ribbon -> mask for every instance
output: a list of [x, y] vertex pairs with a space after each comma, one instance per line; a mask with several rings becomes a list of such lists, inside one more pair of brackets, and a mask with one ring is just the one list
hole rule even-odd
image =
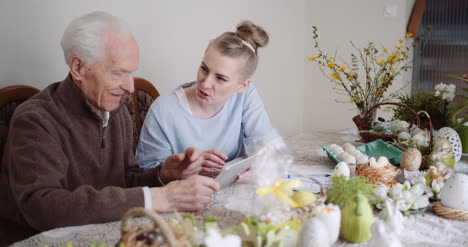
[[291, 197], [293, 194], [293, 188], [300, 187], [304, 186], [303, 185], [299, 180], [294, 180], [287, 182], [286, 182], [282, 180], [278, 180], [273, 187], [261, 187], [256, 190], [257, 195], [262, 196], [263, 196], [269, 193], [272, 193], [278, 198], [285, 202], [291, 207], [295, 208], [299, 207], [299, 204], [294, 201]]

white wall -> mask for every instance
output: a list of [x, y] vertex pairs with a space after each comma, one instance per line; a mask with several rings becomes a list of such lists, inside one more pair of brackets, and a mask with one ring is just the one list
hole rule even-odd
[[71, 19], [95, 10], [104, 10], [125, 20], [130, 26], [140, 46], [140, 65], [136, 75], [146, 78], [155, 84], [160, 92], [165, 93], [182, 83], [194, 80], [199, 65], [208, 42], [225, 31], [235, 31], [235, 27], [240, 21], [248, 19], [265, 28], [270, 33], [270, 44], [260, 51], [260, 62], [253, 81], [263, 99], [274, 126], [285, 136], [302, 132], [303, 125], [304, 47], [304, 12], [305, 0], [296, 1], [282, 0], [244, 0], [228, 1], [206, 0], [160, 0], [156, 1], [90, 0], [71, 1], [55, 0], [3, 0], [0, 4], [0, 87], [17, 84], [27, 84], [42, 89], [50, 83], [64, 79], [67, 71], [59, 43], [63, 31]]
[[[74, 1], [52, 0], [3, 0], [0, 4], [0, 87], [16, 84], [28, 84], [41, 89], [52, 82], [61, 80], [66, 76], [67, 70], [59, 44], [62, 32], [71, 19], [95, 10], [104, 10], [124, 19], [132, 28], [141, 48], [140, 66], [136, 74], [153, 82], [161, 93], [167, 92], [179, 84], [195, 79], [196, 71], [209, 40], [228, 30], [232, 31], [241, 20], [249, 19], [265, 28], [270, 34], [270, 44], [260, 51], [260, 63], [253, 80], [262, 97], [273, 124], [284, 136], [320, 129], [354, 128], [351, 118], [358, 113], [354, 105], [335, 103], [339, 96], [332, 89], [331, 84], [319, 71], [316, 64], [307, 61], [307, 57], [314, 55], [312, 40], [312, 25], [318, 26], [321, 47], [331, 52], [337, 50], [343, 60], [349, 58], [349, 40], [353, 40], [357, 45], [365, 46], [370, 40], [388, 47], [405, 34], [407, 21], [414, 0], [244, 0], [229, 1], [209, 0], [145, 0], [135, 1], [113, 0], [86, 0]], [[397, 5], [397, 17], [384, 17], [383, 12], [385, 4]], [[411, 78], [409, 74], [397, 81], [399, 85]]]
[[[336, 54], [335, 59], [350, 62], [350, 40], [359, 47], [366, 47], [369, 41], [391, 48], [406, 34], [406, 26], [413, 4], [415, 0], [354, 0], [350, 1], [340, 0], [307, 0], [305, 11], [306, 20], [305, 39], [305, 54], [304, 59], [317, 54], [313, 44], [312, 26], [318, 26], [319, 42], [322, 49], [332, 54]], [[304, 115], [304, 131], [312, 131], [318, 129], [332, 129], [355, 128], [352, 117], [358, 114], [357, 108], [351, 103], [337, 103], [336, 99], [342, 101], [349, 99], [338, 94], [333, 90], [332, 84], [320, 71], [317, 64], [312, 62], [306, 62], [305, 66]], [[412, 74], [406, 73], [405, 75], [397, 79], [389, 91], [396, 90], [409, 82]], [[385, 17], [383, 13], [385, 5], [396, 5], [398, 14], [394, 17]]]

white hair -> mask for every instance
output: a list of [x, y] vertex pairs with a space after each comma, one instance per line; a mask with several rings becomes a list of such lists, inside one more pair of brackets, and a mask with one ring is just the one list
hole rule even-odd
[[102, 11], [97, 11], [82, 16], [73, 20], [64, 31], [61, 41], [61, 46], [63, 50], [65, 59], [67, 65], [70, 65], [72, 57], [76, 56], [80, 58], [88, 68], [100, 59], [104, 58], [105, 54], [104, 45], [104, 39], [107, 33], [115, 32], [120, 35], [132, 35], [126, 24], [118, 18]]

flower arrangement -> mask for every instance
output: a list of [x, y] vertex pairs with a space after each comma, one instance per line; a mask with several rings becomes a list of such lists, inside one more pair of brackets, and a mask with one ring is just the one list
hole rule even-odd
[[[432, 91], [418, 91], [414, 92], [410, 95], [400, 95], [396, 98], [403, 104], [410, 107], [416, 111], [424, 111], [428, 113], [431, 118], [432, 124], [435, 129], [439, 129], [445, 126], [452, 126], [451, 120], [454, 116], [455, 109], [453, 105], [456, 87], [453, 83], [449, 85], [442, 83], [437, 84]], [[395, 111], [394, 118], [411, 122], [414, 117], [412, 114], [402, 107], [396, 107]], [[428, 121], [427, 117], [421, 115], [421, 119], [423, 122]]]
[[[333, 83], [339, 87], [334, 87], [335, 91], [348, 96], [350, 102], [355, 104], [362, 116], [373, 106], [396, 96], [395, 92], [385, 97], [385, 94], [396, 78], [403, 71], [408, 71], [411, 67], [412, 62], [409, 58], [409, 53], [414, 44], [408, 39], [412, 36], [409, 32], [404, 39], [400, 39], [393, 49], [389, 49], [384, 47], [378, 48], [375, 43], [369, 42], [367, 47], [362, 49], [357, 48], [351, 40], [351, 44], [356, 53], [351, 53], [351, 62], [341, 62], [320, 48], [318, 40], [317, 27], [313, 26], [313, 33], [314, 46], [319, 53], [307, 60], [316, 62], [324, 75]], [[364, 73], [362, 76], [358, 73]], [[340, 103], [346, 103], [347, 101]]]

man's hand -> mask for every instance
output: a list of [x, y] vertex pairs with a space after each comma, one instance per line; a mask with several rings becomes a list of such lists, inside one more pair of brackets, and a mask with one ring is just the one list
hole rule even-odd
[[196, 211], [204, 207], [204, 205], [211, 201], [212, 193], [219, 190], [220, 186], [214, 179], [207, 177], [196, 175], [184, 180], [172, 182], [163, 187], [149, 189], [151, 190], [153, 208], [156, 212], [165, 213], [173, 212], [174, 210], [181, 211]]
[[186, 179], [193, 175], [197, 175], [202, 170], [202, 166], [204, 159], [202, 155], [194, 148], [188, 148], [183, 152], [178, 154], [174, 154], [170, 156], [161, 164], [160, 177], [164, 182], [174, 181], [172, 180]]
[[225, 164], [224, 160], [228, 159], [227, 155], [220, 151], [215, 149], [211, 149], [213, 150], [208, 150], [202, 153], [203, 158], [204, 156], [204, 161], [202, 165], [203, 167], [201, 171], [200, 172], [201, 174], [210, 176], [211, 175], [215, 175], [220, 172], [219, 171]]

